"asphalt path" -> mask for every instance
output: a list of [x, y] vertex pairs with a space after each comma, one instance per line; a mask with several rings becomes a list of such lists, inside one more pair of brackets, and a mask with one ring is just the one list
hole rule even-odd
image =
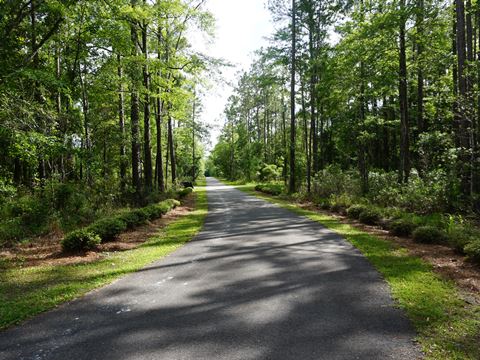
[[0, 359], [117, 360], [204, 360], [293, 359], [297, 360], [376, 359], [416, 359], [422, 356], [414, 341], [416, 334], [402, 311], [396, 308], [387, 285], [380, 275], [357, 250], [339, 236], [310, 220], [224, 185], [211, 177], [208, 181], [209, 214], [203, 230], [193, 241], [169, 256], [112, 284], [33, 319], [19, 326], [0, 333]]

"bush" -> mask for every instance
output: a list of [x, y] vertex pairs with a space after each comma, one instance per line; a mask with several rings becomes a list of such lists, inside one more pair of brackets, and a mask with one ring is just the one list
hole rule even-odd
[[475, 240], [475, 236], [470, 230], [465, 227], [456, 226], [456, 227], [449, 229], [448, 233], [448, 242], [458, 253], [464, 254], [466, 246]]
[[478, 238], [465, 246], [465, 252], [469, 257], [475, 261], [480, 263], [480, 238], [479, 240]]
[[123, 221], [126, 225], [128, 229], [131, 229], [135, 227], [142, 222], [140, 218], [137, 214], [132, 211], [128, 211], [118, 216], [117, 218]]
[[337, 165], [329, 165], [326, 169], [322, 170], [315, 175], [312, 186], [313, 192], [316, 196], [327, 198], [333, 195], [347, 194], [351, 196], [357, 196], [361, 194], [361, 190], [359, 178], [356, 171], [344, 171]]
[[381, 216], [381, 215], [377, 210], [368, 208], [366, 209], [360, 213], [359, 218], [360, 222], [364, 224], [371, 225], [376, 225], [380, 222]]
[[179, 191], [178, 194], [180, 198], [183, 198], [187, 196], [193, 192], [193, 188], [189, 187], [185, 188]]
[[355, 219], [359, 219], [361, 213], [369, 209], [365, 206], [356, 204], [358, 205], [353, 205], [348, 208], [347, 211], [347, 216], [350, 218]]
[[146, 223], [149, 219], [149, 213], [147, 209], [145, 208], [142, 208], [138, 209], [132, 210], [132, 213], [136, 215], [137, 219], [137, 224], [135, 225], [142, 225]]
[[414, 241], [421, 243], [431, 244], [438, 243], [444, 243], [447, 241], [447, 237], [445, 233], [438, 229], [432, 226], [421, 226], [416, 229], [413, 233], [413, 237]]
[[65, 236], [61, 243], [63, 250], [69, 252], [74, 251], [78, 251], [94, 249], [96, 247], [102, 242], [99, 236], [91, 232], [86, 229], [82, 229], [70, 233]]
[[159, 218], [164, 214], [164, 210], [165, 206], [163, 206], [160, 204], [152, 204], [154, 205], [147, 206], [145, 209], [148, 215], [148, 219], [150, 220], [154, 220]]
[[167, 199], [159, 204], [159, 205], [162, 209], [162, 214], [166, 214], [167, 213], [171, 210], [175, 208], [181, 204], [178, 200], [172, 199]]
[[281, 184], [260, 184], [255, 187], [255, 190], [258, 191], [263, 192], [263, 193], [275, 196], [281, 195], [285, 187]]
[[102, 242], [106, 242], [114, 240], [120, 234], [127, 229], [127, 225], [125, 221], [124, 221], [119, 217], [115, 218], [108, 218], [97, 221], [90, 225], [87, 230], [99, 236]]
[[397, 219], [392, 222], [388, 225], [388, 229], [390, 233], [396, 236], [402, 236], [406, 237], [411, 236], [417, 227], [418, 226], [411, 221], [407, 219]]

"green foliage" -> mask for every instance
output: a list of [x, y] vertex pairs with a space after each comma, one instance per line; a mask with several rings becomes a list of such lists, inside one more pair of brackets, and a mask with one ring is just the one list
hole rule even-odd
[[348, 194], [352, 196], [356, 196], [360, 194], [360, 183], [358, 177], [354, 172], [344, 171], [337, 165], [329, 165], [327, 168], [316, 174], [313, 183], [313, 193], [317, 196], [327, 198], [334, 195]]
[[409, 235], [410, 237], [417, 227], [417, 225], [409, 219], [407, 218], [408, 219], [401, 218], [403, 219], [397, 219], [388, 224], [388, 228], [391, 233], [396, 236], [409, 237]]
[[283, 171], [283, 169], [274, 164], [265, 164], [259, 171], [257, 176], [259, 181], [264, 182], [278, 181]]
[[93, 235], [99, 238], [101, 242], [105, 242], [112, 241], [128, 228], [131, 229], [144, 224], [148, 221], [157, 219], [168, 212], [173, 208], [179, 205], [178, 201], [174, 199], [168, 199], [157, 204], [153, 204], [143, 208], [135, 209], [128, 211], [116, 216], [104, 218], [93, 223], [89, 226], [81, 230], [74, 231], [66, 235], [62, 242], [70, 251], [77, 250], [83, 250], [86, 248], [74, 248], [76, 244], [88, 244], [88, 234]]
[[381, 213], [377, 210], [373, 208], [367, 208], [360, 212], [359, 217], [359, 221], [365, 224], [370, 225], [378, 225], [381, 219]]
[[89, 250], [93, 249], [98, 246], [101, 242], [101, 238], [97, 235], [87, 229], [82, 229], [69, 233], [62, 241], [62, 247], [64, 251], [69, 252]]
[[355, 219], [359, 219], [361, 213], [367, 210], [368, 209], [367, 206], [363, 205], [360, 205], [356, 204], [358, 205], [353, 205], [348, 208], [347, 211], [347, 216], [350, 218]]
[[445, 233], [437, 228], [432, 226], [421, 226], [416, 229], [413, 233], [413, 237], [414, 241], [421, 243], [432, 244], [443, 244], [447, 242], [447, 237]]
[[87, 231], [94, 234], [99, 236], [102, 242], [106, 242], [115, 240], [121, 233], [127, 229], [127, 224], [120, 218], [107, 218], [95, 222], [87, 228]]
[[180, 198], [183, 198], [187, 196], [193, 192], [193, 189], [190, 187], [186, 187], [188, 188], [185, 188], [179, 191], [178, 194]]
[[465, 251], [467, 255], [478, 263], [480, 263], [480, 239], [478, 238], [477, 238], [465, 246]]
[[119, 219], [125, 223], [128, 229], [132, 229], [134, 228], [138, 225], [142, 223], [141, 217], [139, 217], [137, 213], [134, 211], [128, 211], [118, 216]]
[[260, 184], [255, 187], [255, 190], [261, 192], [272, 195], [277, 196], [283, 193], [285, 189], [283, 185], [281, 184], [273, 184], [269, 183], [271, 184]]

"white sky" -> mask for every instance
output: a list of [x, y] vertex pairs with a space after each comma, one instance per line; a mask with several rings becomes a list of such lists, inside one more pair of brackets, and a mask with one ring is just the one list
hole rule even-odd
[[[264, 0], [208, 0], [207, 8], [216, 17], [216, 29], [214, 42], [208, 45], [206, 49], [208, 55], [223, 59], [235, 65], [235, 67], [223, 69], [223, 77], [228, 83], [235, 85], [238, 72], [249, 69], [253, 59], [253, 52], [269, 43], [265, 38], [273, 34], [274, 28]], [[233, 89], [231, 86], [215, 84], [203, 100], [203, 109], [202, 120], [215, 126], [211, 135], [212, 147], [216, 144], [219, 133], [224, 122], [223, 112], [228, 98], [232, 93]]]

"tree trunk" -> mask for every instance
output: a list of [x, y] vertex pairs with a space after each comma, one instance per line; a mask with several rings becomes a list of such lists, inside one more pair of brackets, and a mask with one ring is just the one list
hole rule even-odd
[[456, 36], [458, 83], [458, 93], [457, 110], [459, 114], [459, 120], [460, 120], [458, 137], [461, 149], [460, 158], [459, 169], [461, 184], [461, 191], [464, 196], [469, 196], [471, 191], [470, 173], [469, 168], [470, 158], [468, 153], [470, 149], [469, 127], [466, 108], [467, 94], [466, 63], [466, 50], [465, 27], [465, 9], [463, 0], [456, 0]]
[[[140, 134], [139, 118], [140, 114], [139, 107], [140, 109], [138, 85], [139, 80], [138, 71], [135, 67], [132, 71], [132, 80], [131, 103], [131, 132], [132, 140], [131, 138], [132, 148], [132, 184], [136, 192], [137, 200], [141, 192], [140, 169], [140, 164], [141, 160], [140, 155], [141, 148], [139, 140]], [[132, 57], [138, 56], [138, 39], [137, 26], [136, 22], [132, 22], [131, 27]], [[131, 0], [132, 7], [136, 7], [137, 1], [135, 0]]]
[[[156, 156], [156, 175], [158, 187], [160, 192], [164, 193], [166, 189], [165, 184], [163, 167], [162, 140], [162, 119], [163, 103], [160, 96], [161, 94], [161, 90], [160, 86], [157, 87], [156, 112], [156, 145], [157, 149]], [[157, 51], [158, 55], [158, 60], [161, 61], [161, 53], [160, 51], [162, 38], [161, 37], [161, 29], [159, 26], [157, 37], [157, 41], [158, 47]], [[158, 78], [161, 78], [161, 73], [162, 72], [158, 71]]]
[[295, 165], [296, 135], [296, 122], [295, 118], [296, 114], [295, 97], [296, 99], [295, 89], [296, 67], [296, 0], [292, 0], [292, 38], [291, 61], [291, 86], [290, 93], [291, 113], [290, 142], [290, 174], [289, 193], [294, 193], [296, 190], [296, 174], [295, 170], [296, 164]]
[[400, 0], [400, 10], [401, 12], [399, 40], [400, 44], [399, 59], [399, 88], [400, 110], [401, 141], [400, 150], [399, 182], [407, 182], [410, 174], [410, 148], [409, 129], [408, 106], [407, 68], [406, 55], [406, 29], [405, 0]]
[[120, 187], [122, 192], [125, 192], [126, 188], [127, 166], [125, 139], [125, 115], [124, 98], [123, 75], [123, 69], [121, 63], [121, 55], [117, 53], [118, 71], [119, 84], [118, 105], [118, 117], [119, 123], [120, 145]]
[[[153, 186], [152, 178], [153, 178], [151, 147], [150, 120], [151, 111], [150, 97], [150, 76], [148, 64], [148, 40], [147, 33], [148, 25], [144, 20], [142, 31], [142, 45], [145, 63], [143, 67], [144, 89], [145, 94], [144, 97], [144, 177], [145, 187], [147, 191], [151, 190]], [[147, 2], [144, 0], [144, 4]]]
[[417, 106], [417, 120], [418, 134], [422, 133], [427, 130], [424, 118], [424, 85], [423, 62], [422, 58], [423, 54], [424, 28], [423, 30], [424, 14], [424, 0], [418, 0], [417, 7], [417, 43], [416, 41], [417, 49]]
[[169, 106], [168, 123], [168, 139], [169, 145], [170, 161], [171, 171], [172, 185], [175, 186], [176, 182], [176, 159], [175, 154], [174, 137], [174, 133], [172, 119], [170, 112], [171, 110], [171, 105]]

